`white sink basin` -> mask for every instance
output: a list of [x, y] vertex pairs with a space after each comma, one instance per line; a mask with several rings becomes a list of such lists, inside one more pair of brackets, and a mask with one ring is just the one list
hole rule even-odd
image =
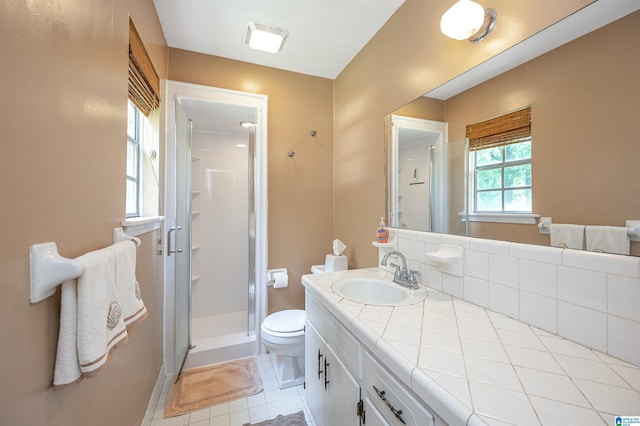
[[346, 278], [335, 282], [332, 287], [334, 292], [342, 297], [359, 303], [377, 305], [395, 306], [412, 304], [424, 300], [427, 296], [426, 290], [422, 287], [419, 289], [411, 289], [400, 286], [389, 279], [385, 279], [372, 277], [356, 277], [352, 278]]

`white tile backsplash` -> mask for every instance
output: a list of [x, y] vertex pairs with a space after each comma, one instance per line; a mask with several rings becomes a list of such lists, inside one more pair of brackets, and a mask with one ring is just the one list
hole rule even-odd
[[640, 280], [631, 278], [623, 277], [615, 275], [608, 275], [608, 313], [636, 321], [640, 321]]
[[496, 283], [514, 288], [519, 288], [519, 274], [518, 259], [512, 257], [500, 255], [489, 255], [489, 280]]
[[615, 357], [620, 358], [640, 366], [640, 351], [638, 347], [640, 340], [640, 322], [633, 321], [610, 315], [608, 318], [608, 349], [606, 352]]
[[489, 303], [488, 308], [491, 310], [513, 318], [519, 318], [519, 290], [491, 282], [489, 284]]
[[489, 283], [485, 280], [467, 276], [468, 277], [464, 277], [464, 299], [470, 301], [470, 302], [483, 307], [488, 307], [489, 297]]
[[607, 351], [607, 317], [605, 313], [596, 311], [561, 301], [558, 304], [558, 334], [589, 347], [597, 349], [603, 352]]
[[[640, 365], [640, 258], [583, 251], [415, 231], [392, 229], [390, 233], [398, 238], [398, 249], [406, 255], [410, 266], [422, 272], [421, 282], [449, 294], [593, 348], [604, 351], [613, 356]], [[464, 277], [457, 277], [449, 274], [426, 262], [424, 253], [437, 251], [441, 244], [464, 246]]]
[[536, 294], [522, 291], [520, 295], [519, 319], [527, 323], [538, 327], [542, 329], [553, 333], [557, 333], [557, 299]]
[[558, 299], [564, 301], [573, 303], [583, 307], [597, 310], [605, 313], [607, 309], [607, 278], [605, 274], [600, 272], [595, 272], [587, 270], [560, 266], [558, 269]]
[[521, 259], [519, 263], [519, 281], [521, 290], [544, 296], [555, 298], [557, 297], [557, 265], [534, 261]]
[[488, 254], [484, 252], [480, 252], [472, 250], [467, 250], [464, 256], [464, 267], [465, 275], [482, 279], [488, 279], [488, 268], [489, 270]]

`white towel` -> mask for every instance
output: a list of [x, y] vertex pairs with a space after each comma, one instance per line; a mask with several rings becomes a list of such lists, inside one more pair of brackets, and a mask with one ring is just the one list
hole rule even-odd
[[61, 306], [60, 327], [54, 373], [54, 386], [58, 387], [72, 384], [80, 380], [82, 375], [79, 365], [77, 353], [77, 285], [76, 280], [63, 282], [61, 290]]
[[148, 313], [143, 301], [138, 283], [135, 276], [136, 258], [136, 245], [130, 241], [124, 241], [112, 245], [107, 249], [112, 251], [115, 259], [115, 284], [118, 295], [118, 299], [122, 308], [122, 315], [125, 324], [128, 328], [146, 317]]
[[144, 318], [147, 314], [135, 276], [135, 245], [129, 240], [106, 248], [88, 253], [76, 259], [84, 265], [84, 273], [78, 279], [63, 283], [61, 298], [61, 313], [60, 328], [54, 376], [54, 386], [59, 387], [76, 383], [84, 376], [91, 376], [107, 363], [110, 351], [128, 338], [127, 327]]
[[600, 226], [587, 226], [585, 231], [586, 235], [586, 246], [587, 250], [618, 254], [623, 254], [628, 255], [630, 248], [630, 239], [627, 231], [628, 227]]
[[550, 226], [550, 232], [551, 246], [558, 247], [583, 250], [585, 247], [585, 225], [561, 224], [552, 224]]
[[78, 295], [77, 342], [78, 358], [81, 370], [84, 375], [94, 372], [106, 364], [110, 350], [127, 338], [126, 327], [123, 320], [123, 312], [117, 292], [115, 280], [115, 256], [112, 250], [106, 248], [88, 253], [76, 259], [84, 264], [85, 272], [78, 279]]

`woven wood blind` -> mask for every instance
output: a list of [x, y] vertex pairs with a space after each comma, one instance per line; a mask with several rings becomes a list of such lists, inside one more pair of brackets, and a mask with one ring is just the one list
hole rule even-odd
[[472, 151], [511, 144], [519, 142], [523, 139], [531, 136], [531, 107], [530, 106], [475, 124], [466, 126], [466, 136], [469, 140], [469, 149]]
[[159, 78], [146, 50], [131, 19], [129, 21], [129, 48], [128, 95], [130, 100], [147, 116], [156, 108], [160, 106], [160, 91]]

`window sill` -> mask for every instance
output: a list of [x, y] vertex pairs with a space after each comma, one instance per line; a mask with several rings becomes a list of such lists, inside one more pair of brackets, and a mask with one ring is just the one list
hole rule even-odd
[[161, 225], [165, 218], [164, 216], [154, 216], [152, 217], [142, 217], [128, 218], [122, 221], [121, 223], [123, 227], [126, 234], [132, 236], [137, 236], [159, 229]]
[[459, 213], [460, 221], [479, 222], [505, 223], [520, 224], [535, 224], [540, 215], [531, 213], [513, 214], [483, 213], [475, 213], [469, 214], [465, 220], [465, 213]]

